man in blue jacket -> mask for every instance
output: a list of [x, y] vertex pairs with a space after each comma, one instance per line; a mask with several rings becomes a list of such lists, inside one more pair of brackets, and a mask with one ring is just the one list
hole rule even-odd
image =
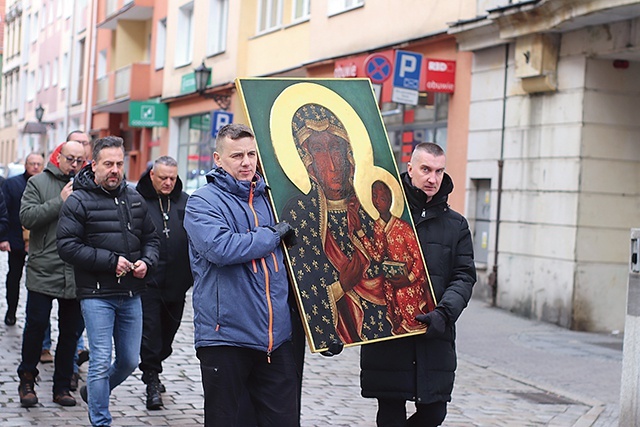
[[6, 232], [0, 235], [0, 251], [8, 252], [8, 271], [6, 279], [6, 288], [7, 310], [4, 321], [6, 325], [11, 326], [15, 325], [20, 291], [20, 285], [27, 252], [23, 235], [23, 230], [19, 216], [22, 196], [29, 178], [42, 172], [44, 165], [44, 159], [42, 155], [37, 153], [31, 153], [26, 157], [24, 173], [7, 179], [2, 185], [2, 189], [7, 210], [9, 223]]
[[205, 426], [237, 426], [239, 403], [244, 393], [248, 392], [262, 426], [298, 426], [297, 386], [298, 382], [291, 338], [292, 333], [291, 314], [288, 302], [289, 285], [280, 242], [290, 245], [295, 243], [295, 233], [286, 222], [276, 223], [267, 197], [264, 179], [257, 172], [257, 150], [254, 135], [246, 125], [231, 124], [220, 129], [216, 141], [215, 168], [207, 174], [207, 184], [192, 195], [187, 204], [184, 226], [187, 232], [194, 282], [193, 294], [195, 345], [201, 368], [205, 402]]

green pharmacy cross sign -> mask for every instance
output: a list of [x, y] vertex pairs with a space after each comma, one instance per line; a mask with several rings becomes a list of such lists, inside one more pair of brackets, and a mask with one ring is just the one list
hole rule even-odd
[[129, 108], [129, 127], [168, 127], [168, 107], [166, 104], [155, 101], [131, 101]]

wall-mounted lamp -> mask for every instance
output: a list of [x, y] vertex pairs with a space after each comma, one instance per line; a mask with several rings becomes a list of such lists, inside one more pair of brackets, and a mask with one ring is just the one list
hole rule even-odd
[[207, 93], [206, 90], [212, 71], [213, 70], [205, 65], [203, 60], [200, 66], [194, 69], [194, 73], [196, 92], [205, 99], [213, 99], [222, 110], [226, 110], [230, 107], [231, 101], [231, 95], [227, 94]]
[[36, 108], [35, 111], [35, 115], [38, 122], [42, 122], [42, 120], [44, 113], [44, 109], [40, 103]]

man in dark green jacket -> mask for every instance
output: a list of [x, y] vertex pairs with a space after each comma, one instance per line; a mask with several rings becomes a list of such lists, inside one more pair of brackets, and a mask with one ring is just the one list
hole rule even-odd
[[[455, 338], [455, 323], [470, 299], [476, 279], [472, 242], [467, 220], [447, 205], [448, 196], [453, 189], [453, 182], [445, 172], [445, 157], [443, 149], [432, 143], [421, 143], [415, 147], [407, 172], [401, 176], [437, 303], [435, 310], [416, 316], [416, 320], [428, 324], [427, 333], [363, 346], [361, 350], [361, 380], [362, 396], [378, 398], [377, 425], [386, 427], [399, 426], [439, 426], [444, 421], [453, 388], [456, 365]], [[406, 420], [406, 403], [407, 399], [416, 403], [416, 413]]]
[[73, 372], [74, 357], [78, 335], [78, 326], [82, 321], [80, 306], [76, 298], [76, 290], [73, 268], [60, 259], [56, 245], [56, 232], [59, 214], [64, 202], [72, 192], [71, 176], [75, 174], [84, 163], [84, 150], [82, 144], [74, 141], [65, 142], [57, 156], [49, 162], [42, 173], [33, 177], [28, 181], [22, 197], [20, 211], [20, 220], [23, 226], [30, 230], [29, 260], [26, 271], [26, 286], [28, 290], [25, 327], [22, 346], [22, 361], [18, 368], [18, 374], [20, 378], [19, 394], [22, 407], [31, 407], [39, 402], [34, 387], [34, 382], [39, 373], [37, 366], [40, 359], [43, 337], [48, 326], [53, 299], [58, 299], [58, 324], [59, 334], [54, 363], [53, 394], [53, 401], [63, 406], [75, 406], [76, 400], [70, 393], [70, 383]]

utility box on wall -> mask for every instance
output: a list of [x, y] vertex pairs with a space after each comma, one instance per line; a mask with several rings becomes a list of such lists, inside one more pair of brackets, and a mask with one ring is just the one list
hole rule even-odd
[[515, 76], [521, 79], [523, 90], [529, 93], [552, 91], [557, 89], [557, 66], [560, 36], [556, 34], [536, 34], [521, 37], [516, 40], [515, 53]]

